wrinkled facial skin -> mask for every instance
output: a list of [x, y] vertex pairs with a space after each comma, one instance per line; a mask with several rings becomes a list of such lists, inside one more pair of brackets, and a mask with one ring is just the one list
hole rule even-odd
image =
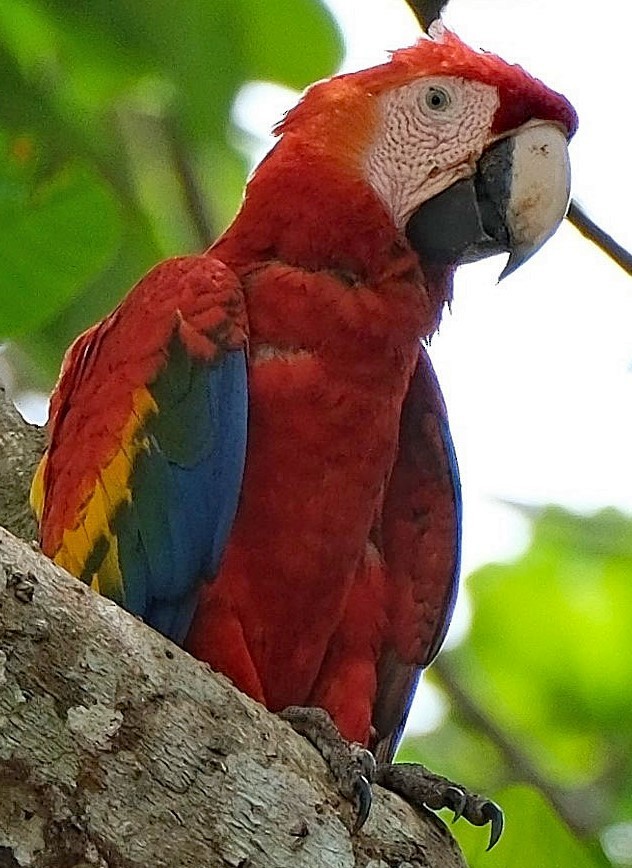
[[446, 76], [433, 76], [416, 81], [381, 95], [381, 121], [376, 135], [365, 155], [363, 170], [366, 178], [389, 210], [397, 227], [403, 228], [413, 212], [423, 203], [461, 179], [471, 176], [484, 149], [493, 139], [491, 128], [499, 102], [497, 89], [481, 82]]

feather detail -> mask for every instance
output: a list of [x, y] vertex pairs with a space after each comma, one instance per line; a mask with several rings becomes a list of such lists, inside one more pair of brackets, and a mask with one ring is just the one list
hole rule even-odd
[[245, 457], [247, 396], [245, 316], [240, 282], [224, 264], [207, 257], [191, 257], [165, 262], [150, 272], [108, 318], [79, 337], [66, 356], [60, 381], [51, 402], [50, 445], [35, 477], [31, 498], [40, 519], [42, 549], [60, 565], [175, 640], [182, 642], [192, 617], [201, 581], [216, 574], [237, 506]]
[[47, 461], [47, 454], [45, 453], [39, 463], [32, 481], [30, 490], [29, 499], [30, 505], [39, 524], [43, 515], [45, 488], [44, 490], [44, 480]]
[[[116, 542], [111, 527], [115, 515], [120, 506], [131, 499], [130, 479], [138, 453], [149, 446], [143, 432], [148, 415], [157, 412], [157, 405], [146, 387], [135, 390], [132, 399], [132, 411], [121, 433], [121, 446], [107, 465], [99, 472], [91, 493], [82, 505], [76, 516], [74, 526], [63, 531], [58, 549], [51, 554], [55, 561], [74, 575], [91, 582], [94, 573], [99, 572], [99, 590], [124, 606], [125, 601], [120, 570], [110, 550]], [[100, 543], [102, 558], [99, 563], [95, 563], [95, 543]]]
[[379, 761], [390, 761], [401, 736], [421, 670], [430, 663], [438, 651], [447, 631], [456, 597], [460, 560], [461, 530], [461, 497], [458, 470], [447, 420], [447, 414], [437, 379], [425, 349], [420, 347], [419, 361], [402, 410], [398, 455], [385, 496], [380, 533], [384, 557], [390, 576], [390, 636], [385, 644], [378, 668], [378, 689], [373, 715]]

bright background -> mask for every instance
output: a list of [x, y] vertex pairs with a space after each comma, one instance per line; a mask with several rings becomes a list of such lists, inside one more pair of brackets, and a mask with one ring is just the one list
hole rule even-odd
[[[628, 277], [566, 223], [537, 256], [499, 286], [500, 258], [459, 270], [453, 307], [430, 347], [449, 409], [464, 489], [464, 575], [468, 576], [442, 661], [419, 690], [402, 753], [496, 796], [508, 812], [508, 832], [484, 865], [632, 865], [632, 465], [628, 446], [632, 441], [632, 290]], [[412, 42], [419, 30], [404, 0], [326, 0], [345, 42], [316, 0], [183, 0], [176, 11], [155, 0], [133, 6], [120, 0], [92, 3], [90, 16], [67, 0], [9, 0], [0, 7], [0, 148], [7, 155], [0, 171], [0, 335], [6, 338], [0, 371], [26, 415], [40, 421], [63, 349], [77, 332], [105, 313], [148, 266], [167, 255], [200, 249], [233, 215], [246, 172], [271, 144], [266, 133], [307, 82], [339, 69], [354, 69], [385, 60], [387, 50]], [[627, 247], [632, 248], [629, 85], [630, 5], [614, 0], [600, 19], [569, 0], [451, 0], [444, 20], [467, 41], [520, 63], [570, 98], [579, 112], [580, 129], [571, 146], [574, 194], [590, 215]], [[458, 829], [472, 865], [479, 865], [484, 833]]]

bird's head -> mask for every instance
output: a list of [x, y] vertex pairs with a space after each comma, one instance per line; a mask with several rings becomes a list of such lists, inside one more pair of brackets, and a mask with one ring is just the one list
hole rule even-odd
[[300, 135], [324, 156], [343, 164], [372, 188], [390, 215], [396, 228], [405, 234], [423, 262], [454, 265], [504, 251], [511, 253], [502, 277], [515, 269], [551, 236], [567, 211], [570, 178], [567, 143], [577, 127], [576, 114], [567, 100], [521, 69], [489, 53], [474, 51], [441, 25], [412, 47], [396, 51], [388, 63], [314, 84], [277, 129], [285, 140]]

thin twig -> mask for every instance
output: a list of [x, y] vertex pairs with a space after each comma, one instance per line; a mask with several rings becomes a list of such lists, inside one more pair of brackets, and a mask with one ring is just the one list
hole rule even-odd
[[180, 182], [188, 212], [198, 235], [202, 248], [206, 248], [215, 240], [216, 232], [211, 216], [207, 198], [201, 188], [192, 159], [185, 145], [174, 120], [165, 118], [164, 127], [172, 149], [175, 172]]
[[568, 221], [585, 237], [597, 246], [627, 273], [632, 275], [632, 254], [624, 248], [594, 222], [576, 201], [572, 199], [567, 217]]
[[426, 31], [432, 22], [440, 17], [443, 9], [447, 4], [448, 0], [406, 0], [409, 6], [415, 15], [423, 30]]

